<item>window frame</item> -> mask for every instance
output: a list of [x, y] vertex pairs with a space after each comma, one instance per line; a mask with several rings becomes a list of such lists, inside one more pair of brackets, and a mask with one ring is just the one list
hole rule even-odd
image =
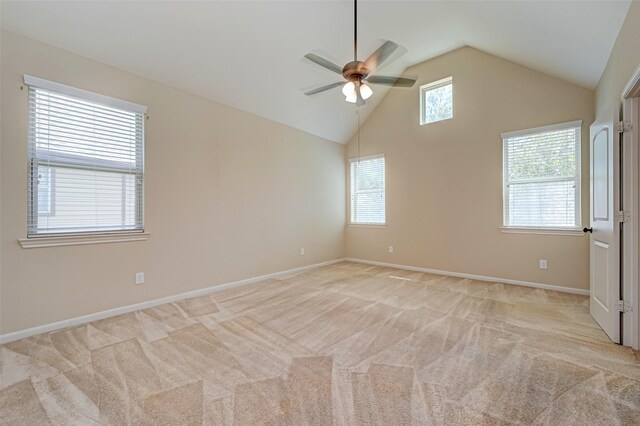
[[[385, 227], [387, 222], [386, 205], [386, 159], [384, 154], [375, 154], [373, 155], [363, 156], [349, 159], [349, 214], [349, 225], [355, 227]], [[353, 210], [354, 208], [354, 201], [353, 168], [353, 164], [362, 161], [378, 159], [380, 158], [383, 160], [384, 164], [383, 187], [381, 191], [374, 191], [377, 192], [381, 192], [384, 196], [384, 222], [358, 222], [353, 220], [354, 216]]]
[[[569, 234], [582, 235], [581, 225], [582, 221], [582, 160], [581, 156], [582, 148], [582, 119], [573, 121], [538, 127], [504, 133], [501, 134], [502, 141], [503, 191], [503, 218], [501, 228], [503, 232], [522, 233], [559, 234]], [[507, 139], [515, 137], [530, 136], [542, 133], [565, 130], [569, 129], [577, 129], [577, 136], [575, 142], [575, 158], [576, 172], [573, 179], [563, 178], [532, 178], [528, 180], [519, 180], [518, 183], [550, 182], [573, 181], [575, 194], [575, 225], [570, 227], [560, 226], [526, 226], [508, 225], [509, 213], [509, 192], [508, 185], [511, 183], [508, 178], [509, 168], [507, 144]]]
[[[32, 156], [31, 144], [33, 141], [32, 128], [29, 124], [28, 134], [29, 153], [28, 164], [27, 228], [27, 238], [18, 240], [24, 248], [56, 246], [61, 245], [90, 244], [108, 242], [146, 240], [149, 234], [145, 232], [144, 195], [144, 181], [145, 169], [144, 165], [145, 147], [145, 115], [148, 107], [133, 103], [25, 74], [23, 78], [28, 92], [39, 89], [65, 96], [140, 115], [140, 147], [141, 157], [136, 159], [136, 165], [140, 170], [135, 179], [135, 198], [140, 205], [136, 204], [136, 217], [135, 222], [141, 225], [133, 229], [75, 230], [69, 227], [69, 231], [55, 232], [38, 232], [37, 225], [32, 223], [28, 218], [34, 215], [39, 216], [38, 207], [38, 194], [37, 190], [38, 166], [47, 164], [41, 162], [44, 158], [54, 165], [76, 169], [86, 169], [110, 172], [122, 173], [130, 171], [115, 162], [109, 162], [101, 160], [103, 164], [95, 165], [95, 161], [88, 162], [83, 156], [65, 155], [58, 153], [49, 153], [43, 157]], [[50, 193], [51, 211], [55, 211], [55, 182], [52, 178], [49, 189]], [[34, 241], [41, 240], [55, 240], [55, 242], [26, 242], [30, 240]], [[141, 235], [133, 240], [127, 237], [132, 234]], [[51, 168], [51, 177], [55, 178], [55, 169]], [[31, 107], [29, 103], [29, 122], [31, 122]], [[88, 166], [93, 162], [93, 167]]]
[[[432, 124], [444, 121], [453, 119], [454, 115], [453, 110], [454, 101], [453, 103], [453, 76], [449, 76], [426, 84], [420, 86], [420, 125]], [[426, 93], [433, 90], [443, 87], [447, 86], [451, 84], [451, 117], [449, 117], [433, 121], [426, 121]]]

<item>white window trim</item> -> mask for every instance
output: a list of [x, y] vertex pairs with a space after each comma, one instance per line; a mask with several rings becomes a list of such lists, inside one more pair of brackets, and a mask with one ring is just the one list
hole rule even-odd
[[[18, 240], [23, 249], [34, 248], [111, 243], [139, 241], [146, 241], [151, 234], [144, 229], [131, 230], [53, 234], [29, 235]], [[50, 91], [84, 100], [103, 104], [103, 105], [136, 113], [146, 114], [147, 110], [146, 106], [107, 96], [29, 75], [22, 74], [25, 85]], [[143, 204], [142, 210], [144, 213], [144, 194], [141, 200]]]
[[[500, 229], [502, 233], [533, 234], [562, 235], [584, 235], [581, 227], [582, 217], [581, 169], [582, 167], [581, 155], [582, 135], [582, 120], [575, 121], [562, 123], [515, 131], [502, 133], [503, 163], [503, 220]], [[506, 225], [507, 207], [509, 201], [508, 194], [506, 190], [507, 180], [507, 171], [505, 166], [508, 160], [507, 153], [505, 146], [505, 139], [515, 137], [536, 133], [570, 129], [571, 128], [579, 128], [576, 144], [576, 157], [578, 161], [576, 169], [575, 199], [576, 199], [576, 227], [534, 227], [512, 226]]]
[[579, 228], [557, 228], [535, 227], [521, 227], [513, 226], [511, 227], [503, 226], [499, 228], [502, 233], [521, 234], [555, 235], [574, 236], [583, 236], [584, 232]]
[[425, 95], [424, 97], [426, 91], [432, 90], [451, 84], [452, 86], [452, 97], [453, 95], [453, 75], [445, 78], [425, 84], [425, 85], [420, 86], [420, 125], [434, 124], [443, 121], [449, 120], [453, 118], [453, 110], [452, 113], [452, 117], [444, 119], [431, 122], [427, 122], [425, 118]]
[[145, 114], [148, 108], [145, 106], [122, 100], [103, 95], [69, 86], [63, 84], [24, 74], [23, 78], [26, 85], [55, 92], [65, 95], [74, 97], [88, 101], [99, 103], [111, 107], [126, 110], [132, 112]]
[[124, 231], [117, 233], [86, 234], [64, 235], [53, 235], [24, 238], [18, 240], [23, 249], [66, 246], [126, 242], [141, 241], [145, 241], [149, 238], [150, 233], [142, 231]]
[[582, 124], [582, 119], [574, 121], [556, 124], [544, 126], [521, 130], [508, 132], [501, 134], [502, 140], [509, 138], [521, 136], [526, 135], [533, 133], [539, 133], [560, 130], [564, 130], [572, 128], [577, 127], [581, 128]]
[[[349, 159], [349, 220], [348, 225], [351, 227], [376, 228], [382, 228], [386, 227], [387, 222], [386, 207], [386, 160], [384, 154], [375, 154], [372, 155], [357, 157]], [[352, 215], [352, 199], [353, 201], [352, 192], [353, 189], [351, 183], [351, 164], [355, 162], [366, 160], [381, 158], [385, 159], [384, 193], [385, 197], [385, 223], [355, 222], [351, 221]]]

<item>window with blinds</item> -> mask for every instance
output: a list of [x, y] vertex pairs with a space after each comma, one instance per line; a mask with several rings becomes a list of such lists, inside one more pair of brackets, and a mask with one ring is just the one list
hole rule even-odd
[[125, 232], [143, 231], [144, 122], [145, 107], [26, 75], [24, 79], [29, 91], [29, 162], [28, 237], [77, 233]]
[[351, 223], [356, 224], [385, 224], [385, 161], [384, 156], [377, 156], [350, 160], [351, 174]]
[[504, 188], [504, 226], [517, 228], [577, 229], [580, 224], [580, 161], [581, 121], [574, 122], [503, 134]]

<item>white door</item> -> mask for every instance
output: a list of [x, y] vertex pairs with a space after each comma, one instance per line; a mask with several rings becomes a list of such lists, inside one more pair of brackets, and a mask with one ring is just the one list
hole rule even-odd
[[613, 342], [620, 343], [620, 313], [616, 307], [620, 292], [620, 275], [619, 224], [617, 217], [619, 198], [619, 137], [615, 127], [619, 120], [619, 110], [611, 108], [597, 118], [590, 128], [590, 230], [589, 236], [590, 240], [590, 313]]

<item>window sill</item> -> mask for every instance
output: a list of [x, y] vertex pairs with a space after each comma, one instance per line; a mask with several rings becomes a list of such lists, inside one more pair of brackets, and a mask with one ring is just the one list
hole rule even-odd
[[386, 224], [375, 224], [357, 223], [349, 223], [348, 226], [350, 227], [354, 227], [359, 228], [357, 227], [366, 228], [386, 228]]
[[583, 236], [584, 232], [578, 228], [554, 229], [546, 228], [524, 227], [500, 227], [501, 233], [528, 234], [551, 235], [574, 236]]
[[75, 235], [63, 236], [48, 236], [28, 238], [18, 239], [23, 249], [50, 247], [80, 245], [114, 243], [124, 242], [143, 241], [148, 240], [150, 233], [139, 233], [103, 234]]
[[434, 124], [450, 120], [454, 119], [452, 115], [451, 117], [443, 118], [433, 121], [420, 121], [420, 126], [424, 126], [432, 124]]

